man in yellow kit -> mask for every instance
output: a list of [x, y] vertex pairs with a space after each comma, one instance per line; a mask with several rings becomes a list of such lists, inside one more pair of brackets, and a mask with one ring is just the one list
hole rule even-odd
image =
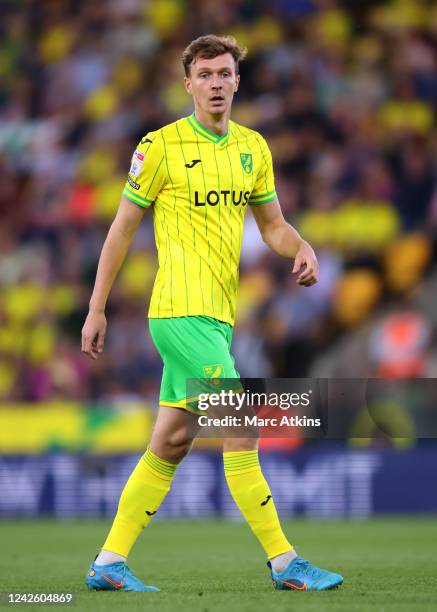
[[[194, 40], [183, 53], [186, 91], [194, 98], [194, 113], [145, 136], [135, 150], [118, 211], [102, 249], [88, 315], [82, 331], [82, 350], [95, 360], [102, 351], [106, 328], [105, 307], [110, 290], [146, 209], [152, 207], [159, 265], [148, 313], [150, 332], [164, 363], [159, 412], [149, 446], [130, 476], [121, 495], [114, 522], [101, 551], [87, 571], [86, 583], [91, 590], [157, 591], [137, 578], [126, 564], [127, 557], [138, 536], [158, 510], [169, 489], [177, 466], [189, 451], [193, 441], [189, 420], [193, 418], [186, 400], [186, 379], [207, 378], [217, 367], [222, 378], [239, 378], [230, 350], [235, 313], [239, 261], [245, 211], [250, 206], [263, 239], [278, 255], [295, 260], [292, 273], [299, 273], [297, 283], [307, 287], [318, 281], [318, 263], [313, 250], [284, 219], [275, 191], [271, 154], [265, 140], [257, 133], [230, 120], [231, 105], [240, 80], [237, 67], [246, 54], [233, 38], [208, 35]], [[256, 438], [225, 438], [223, 444], [224, 467], [227, 482], [234, 500], [265, 551], [275, 588], [291, 590], [326, 590], [342, 583], [342, 576], [316, 567], [298, 556], [282, 531], [270, 490], [260, 468]]]

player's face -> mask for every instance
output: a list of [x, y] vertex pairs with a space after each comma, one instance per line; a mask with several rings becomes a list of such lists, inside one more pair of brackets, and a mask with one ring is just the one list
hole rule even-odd
[[234, 59], [229, 52], [211, 59], [198, 58], [190, 65], [190, 76], [184, 79], [185, 87], [189, 94], [193, 96], [196, 107], [198, 107], [204, 112], [214, 115], [221, 115], [227, 112], [231, 106], [234, 94], [238, 88], [240, 77], [236, 72], [236, 67]]

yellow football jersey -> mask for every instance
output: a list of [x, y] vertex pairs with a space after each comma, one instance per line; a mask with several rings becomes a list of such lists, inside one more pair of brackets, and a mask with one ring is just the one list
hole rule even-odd
[[244, 218], [247, 205], [260, 205], [276, 199], [271, 153], [265, 141], [257, 132], [230, 121], [228, 132], [220, 137], [205, 128], [193, 114], [146, 135], [135, 150], [123, 195], [133, 202], [143, 207], [153, 206], [155, 239], [157, 244], [159, 266], [152, 294], [148, 317], [159, 318], [204, 315], [233, 324], [235, 319], [235, 309]]

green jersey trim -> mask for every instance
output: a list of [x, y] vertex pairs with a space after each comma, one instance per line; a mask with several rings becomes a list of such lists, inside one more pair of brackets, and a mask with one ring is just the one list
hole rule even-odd
[[277, 199], [277, 196], [276, 191], [273, 190], [265, 194], [260, 195], [256, 196], [250, 196], [248, 204], [252, 206], [264, 204], [273, 201]]
[[123, 191], [122, 193], [126, 198], [135, 203], [145, 208], [148, 208], [152, 203], [153, 205], [153, 200], [150, 200], [141, 196], [140, 195], [133, 192], [126, 186]]
[[229, 129], [226, 133], [220, 136], [212, 132], [203, 126], [198, 120], [193, 112], [192, 116], [187, 117], [188, 122], [194, 130], [196, 132], [211, 142], [218, 144], [222, 146], [228, 142], [230, 132]]

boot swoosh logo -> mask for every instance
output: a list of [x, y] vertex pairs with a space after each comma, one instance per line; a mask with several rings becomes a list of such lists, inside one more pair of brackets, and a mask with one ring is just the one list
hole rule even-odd
[[117, 589], [121, 589], [123, 585], [123, 582], [121, 578], [117, 583], [108, 576], [104, 574], [102, 574], [102, 576], [106, 581]]
[[[285, 580], [279, 579], [279, 581], [287, 586], [291, 589], [294, 590], [303, 591], [307, 590], [307, 586], [306, 582], [301, 583], [300, 585], [294, 584]], [[295, 582], [299, 582], [301, 581], [297, 581]]]

